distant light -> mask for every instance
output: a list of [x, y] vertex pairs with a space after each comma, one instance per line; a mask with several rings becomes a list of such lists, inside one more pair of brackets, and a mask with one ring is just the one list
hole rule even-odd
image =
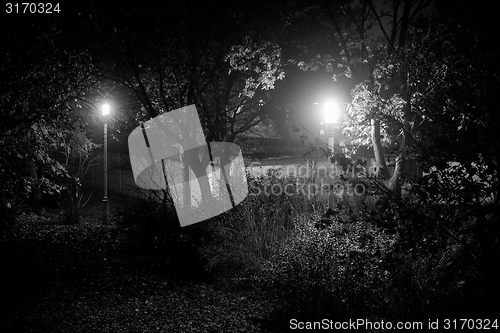
[[325, 104], [324, 111], [324, 122], [327, 123], [338, 123], [339, 121], [339, 114], [340, 116], [339, 108], [338, 104], [334, 102], [329, 102]]
[[105, 117], [106, 116], [110, 113], [110, 105], [106, 103], [107, 104], [103, 104], [102, 107], [102, 113]]

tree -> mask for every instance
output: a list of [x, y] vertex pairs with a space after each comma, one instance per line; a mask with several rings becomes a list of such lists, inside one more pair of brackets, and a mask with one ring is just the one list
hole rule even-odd
[[[3, 156], [10, 157], [1, 160], [3, 170], [16, 170], [9, 175], [5, 175], [5, 183], [10, 185], [5, 191], [15, 193], [22, 187], [21, 193], [33, 193], [35, 211], [40, 214], [42, 193], [57, 191], [58, 187], [46, 177], [48, 173], [56, 175], [64, 172], [64, 168], [49, 156], [48, 152], [55, 147], [57, 137], [55, 129], [70, 128], [69, 116], [78, 99], [82, 97], [91, 86], [89, 57], [82, 50], [71, 47], [66, 35], [62, 35], [60, 25], [50, 19], [46, 22], [33, 21], [24, 22], [21, 18], [20, 22], [12, 22], [2, 35], [2, 44], [10, 46], [1, 53], [0, 73], [3, 79], [0, 85], [0, 107], [2, 114], [2, 122], [0, 126], [0, 148]], [[13, 202], [6, 194], [7, 205], [16, 206], [20, 202]], [[16, 194], [10, 198], [17, 198]]]
[[[374, 148], [379, 175], [389, 180], [387, 186], [394, 190], [396, 194], [400, 194], [400, 181], [417, 131], [415, 114], [412, 107], [413, 84], [410, 80], [407, 54], [409, 50], [417, 50], [419, 46], [418, 41], [409, 42], [413, 33], [415, 22], [429, 10], [433, 8], [433, 0], [388, 1], [381, 4], [371, 0], [356, 1], [320, 2], [309, 10], [319, 18], [323, 28], [330, 33], [328, 38], [335, 40], [335, 48], [332, 53], [315, 56], [311, 61], [298, 63], [304, 69], [317, 69], [322, 66], [336, 78], [343, 75], [353, 79], [358, 86], [353, 90], [354, 100], [350, 109], [346, 133], [365, 143], [369, 141]], [[386, 166], [382, 148], [383, 141], [392, 142], [394, 150], [398, 155], [394, 172], [391, 176]], [[380, 140], [383, 133], [385, 140]]]
[[90, 141], [87, 136], [82, 127], [78, 130], [67, 131], [59, 136], [60, 140], [59, 143], [60, 147], [59, 151], [63, 157], [62, 165], [65, 169], [67, 173], [63, 175], [62, 179], [58, 179], [57, 183], [61, 185], [61, 195], [58, 199], [58, 204], [63, 214], [63, 219], [66, 224], [75, 224], [79, 222], [82, 210], [91, 198], [91, 193], [84, 193], [82, 181], [93, 163], [99, 156], [92, 157], [92, 152], [98, 145]]
[[[99, 61], [99, 71], [97, 75], [129, 88], [142, 104], [140, 120], [151, 118], [170, 110], [196, 103], [208, 141], [233, 141], [236, 137], [264, 119], [279, 104], [272, 99], [271, 92], [276, 82], [284, 77], [281, 53], [276, 34], [260, 12], [253, 11], [248, 5], [218, 6], [188, 2], [181, 4], [166, 3], [156, 7], [138, 10], [133, 1], [118, 8], [120, 15], [113, 15], [117, 19], [109, 20], [109, 13], [118, 9], [104, 6], [91, 8], [92, 18], [84, 34], [92, 36], [88, 38], [93, 53]], [[106, 44], [99, 41], [112, 40]]]
[[[267, 12], [253, 9], [256, 4], [236, 4], [220, 6], [190, 2], [178, 3], [163, 3], [157, 7], [144, 8], [133, 1], [117, 9], [97, 6], [93, 10], [96, 14], [89, 25], [90, 35], [97, 36], [96, 40], [112, 39], [103, 49], [98, 42], [93, 42], [92, 51], [99, 59], [97, 76], [130, 89], [142, 106], [140, 110], [134, 110], [137, 121], [144, 121], [174, 109], [193, 104], [197, 107], [207, 142], [230, 142], [260, 123], [280, 108], [281, 88], [274, 85], [284, 77], [281, 51], [273, 27], [266, 18]], [[201, 178], [208, 164], [208, 159], [199, 160], [196, 151], [188, 151], [185, 157], [198, 178], [205, 198], [210, 198], [208, 179]], [[110, 11], [117, 11], [120, 15], [113, 15], [116, 19], [108, 22]], [[93, 29], [95, 23], [99, 30]]]
[[453, 2], [453, 10], [446, 10], [431, 35], [421, 30], [425, 43], [421, 43], [424, 53], [412, 55], [411, 66], [412, 81], [416, 83], [414, 98], [415, 109], [422, 121], [420, 130], [425, 134], [416, 141], [421, 163], [430, 171], [416, 186], [416, 191], [419, 195], [419, 203], [438, 206], [443, 217], [437, 220], [438, 228], [446, 230], [464, 248], [463, 252], [473, 256], [481, 274], [488, 298], [493, 302], [498, 293], [498, 278], [492, 267], [499, 258], [498, 236], [500, 225], [499, 176], [500, 166], [500, 135], [498, 131], [500, 120], [497, 109], [496, 93], [499, 89], [500, 51], [497, 43], [492, 43], [499, 25], [498, 19], [494, 15], [468, 6], [466, 1]]

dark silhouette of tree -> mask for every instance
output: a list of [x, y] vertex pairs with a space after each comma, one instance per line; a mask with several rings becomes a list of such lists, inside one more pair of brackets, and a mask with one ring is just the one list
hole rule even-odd
[[165, 3], [141, 9], [133, 1], [117, 8], [108, 8], [104, 5], [96, 5], [92, 18], [87, 25], [97, 42], [92, 42], [93, 53], [99, 58], [99, 76], [130, 88], [142, 105], [142, 110], [133, 110], [141, 114], [138, 119], [144, 120], [183, 106], [196, 104], [199, 114], [208, 141], [231, 141], [265, 119], [279, 107], [280, 89], [274, 89], [276, 82], [284, 78], [284, 70], [276, 27], [265, 19], [271, 14], [242, 4], [220, 6], [192, 2], [178, 3]]
[[50, 180], [49, 174], [58, 175], [65, 172], [64, 168], [48, 154], [56, 147], [60, 132], [73, 129], [75, 115], [73, 111], [78, 102], [92, 86], [90, 57], [81, 50], [72, 48], [57, 21], [34, 21], [27, 22], [20, 18], [20, 22], [9, 22], [8, 28], [2, 33], [2, 44], [9, 46], [1, 51], [0, 74], [2, 78], [0, 85], [0, 107], [2, 114], [2, 121], [0, 125], [0, 143], [2, 169], [12, 171], [6, 174], [2, 172], [3, 183], [10, 184], [3, 188], [5, 204], [26, 193], [32, 193], [36, 212], [41, 213], [42, 192], [58, 192], [58, 186]]
[[493, 14], [485, 13], [481, 8], [471, 8], [466, 1], [453, 2], [453, 11], [443, 5], [441, 16], [432, 32], [427, 29], [418, 29], [422, 39], [421, 52], [411, 54], [410, 71], [415, 90], [414, 97], [415, 110], [421, 120], [421, 134], [415, 141], [422, 165], [430, 172], [418, 185], [419, 199], [427, 205], [438, 204], [445, 218], [438, 221], [438, 227], [446, 230], [475, 258], [486, 290], [487, 299], [493, 303], [498, 294], [498, 276], [493, 270], [493, 263], [499, 260], [498, 234], [500, 230], [499, 174], [500, 152], [500, 135], [498, 129], [500, 125], [496, 96], [499, 87], [500, 51], [498, 44], [492, 42], [499, 27], [498, 18]]
[[[279, 28], [269, 19], [278, 7], [269, 12], [262, 8], [255, 9], [255, 4], [226, 4], [219, 6], [210, 3], [186, 2], [180, 3], [166, 2], [145, 8], [133, 0], [116, 7], [109, 7], [105, 4], [95, 4], [83, 11], [89, 20], [83, 26], [82, 33], [88, 41], [91, 52], [95, 57], [96, 70], [95, 75], [102, 80], [129, 89], [142, 107], [129, 110], [137, 127], [139, 122], [154, 118], [166, 112], [192, 104], [196, 105], [207, 142], [230, 142], [260, 123], [281, 108], [280, 102], [284, 95], [284, 85], [277, 84], [285, 75], [278, 35]], [[201, 182], [200, 186], [205, 197], [210, 198], [208, 179], [201, 177], [208, 164], [208, 160], [198, 158], [195, 151], [188, 151], [185, 157]]]

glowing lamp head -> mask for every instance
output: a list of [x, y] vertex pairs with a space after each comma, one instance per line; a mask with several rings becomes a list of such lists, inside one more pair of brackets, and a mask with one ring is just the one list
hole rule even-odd
[[327, 123], [338, 123], [339, 121], [340, 116], [339, 107], [337, 103], [333, 102], [329, 102], [325, 104], [324, 111], [324, 122]]
[[102, 107], [102, 114], [105, 116], [109, 115], [110, 111], [110, 105], [108, 104], [103, 104]]

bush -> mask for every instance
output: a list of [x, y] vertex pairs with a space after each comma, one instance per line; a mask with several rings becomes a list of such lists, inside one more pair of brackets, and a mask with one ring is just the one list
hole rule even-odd
[[[460, 205], [453, 201], [459, 196], [450, 192], [448, 197], [434, 187], [415, 183], [408, 195], [400, 199], [392, 196], [379, 198], [384, 204], [380, 206], [369, 197], [365, 202], [367, 207], [360, 216], [369, 221], [382, 233], [394, 235], [394, 241], [391, 251], [387, 252], [382, 261], [384, 269], [388, 272], [386, 291], [379, 299], [385, 299], [385, 310], [377, 315], [394, 320], [415, 320], [429, 318], [472, 317], [474, 312], [479, 317], [499, 310], [498, 305], [492, 301], [499, 294], [498, 277], [489, 270], [493, 262], [498, 262], [499, 251], [492, 246], [496, 233], [492, 232], [490, 239], [481, 236], [478, 226], [481, 207], [477, 208], [471, 203]], [[344, 215], [345, 208], [337, 216], [343, 221], [351, 221], [359, 215], [351, 213]], [[492, 259], [485, 261], [480, 260], [485, 247]], [[436, 192], [438, 197], [433, 196]]]
[[57, 201], [58, 207], [63, 216], [61, 216], [63, 224], [76, 224], [80, 222], [80, 218], [83, 210], [92, 196], [92, 193], [83, 193], [82, 188], [77, 186], [74, 192], [70, 190], [65, 191], [56, 199]]
[[[465, 316], [472, 317], [480, 317], [488, 313], [496, 313], [500, 309], [494, 300], [499, 294], [497, 274], [491, 274], [489, 270], [493, 262], [498, 262], [499, 254], [498, 250], [490, 251], [493, 261], [481, 262], [481, 246], [492, 245], [483, 240], [478, 233], [476, 212], [467, 205], [454, 205], [442, 200], [436, 202], [428, 195], [422, 200], [409, 197], [390, 206], [390, 209], [377, 217], [377, 224], [387, 230], [394, 230], [399, 237], [394, 245], [393, 262], [390, 269], [392, 277], [390, 283], [390, 310], [399, 320], [436, 317], [445, 318]], [[496, 276], [492, 283], [487, 281], [490, 276]]]
[[290, 238], [285, 241], [270, 260], [267, 270], [267, 276], [281, 292], [287, 302], [284, 310], [310, 320], [316, 318], [335, 317], [336, 319], [363, 318], [376, 308], [383, 306], [386, 302], [384, 289], [389, 279], [389, 272], [383, 267], [383, 259], [392, 249], [395, 237], [386, 235], [379, 229], [364, 221], [359, 221], [347, 224], [334, 220], [329, 227], [323, 230], [317, 230], [309, 219], [304, 218], [296, 224], [296, 228]]

